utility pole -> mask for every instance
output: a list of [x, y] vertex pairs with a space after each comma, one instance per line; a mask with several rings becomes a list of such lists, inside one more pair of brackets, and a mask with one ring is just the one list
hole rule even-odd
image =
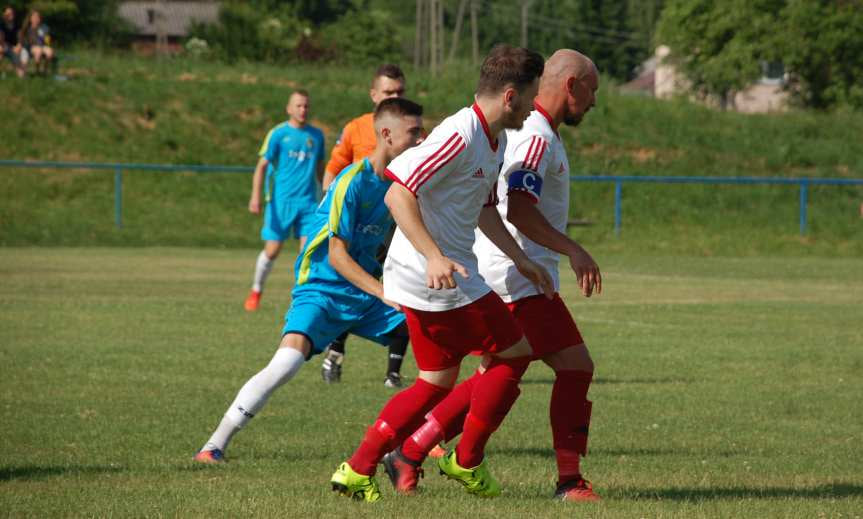
[[532, 0], [522, 0], [521, 19], [521, 46], [527, 49], [528, 43], [528, 13], [530, 5], [532, 2]]
[[167, 13], [164, 4], [164, 0], [157, 0], [155, 8], [154, 18], [155, 24], [155, 52], [158, 58], [168, 53], [168, 44], [166, 27]]
[[470, 14], [471, 28], [472, 50], [472, 56], [473, 64], [476, 65], [479, 61], [478, 27], [477, 24], [477, 0], [470, 0]]
[[437, 0], [428, 0], [429, 4], [429, 10], [428, 8], [429, 18], [430, 35], [429, 42], [429, 64], [432, 74], [437, 73], [437, 57], [438, 53], [437, 34]]
[[443, 0], [436, 0], [438, 9], [437, 14], [438, 29], [437, 30], [439, 51], [438, 62], [442, 67], [446, 56], [445, 47], [445, 35], [444, 12]]
[[414, 68], [418, 69], [422, 63], [423, 49], [423, 8], [426, 0], [416, 0], [415, 36], [414, 59]]
[[461, 0], [459, 4], [456, 20], [456, 23], [453, 35], [452, 43], [449, 54], [448, 61], [453, 61], [458, 47], [465, 9], [469, 0]]

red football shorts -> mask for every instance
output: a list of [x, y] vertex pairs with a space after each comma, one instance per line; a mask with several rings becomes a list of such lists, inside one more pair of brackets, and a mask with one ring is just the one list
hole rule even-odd
[[[552, 300], [547, 299], [544, 295], [534, 295], [506, 304], [530, 344], [534, 360], [538, 359], [546, 355], [558, 352], [568, 347], [583, 344], [583, 339], [567, 307], [557, 292]], [[474, 356], [499, 350], [496, 344], [486, 344], [482, 350], [477, 349], [471, 352]]]
[[492, 291], [481, 298], [463, 307], [445, 311], [425, 311], [403, 307], [409, 329], [411, 344], [419, 370], [436, 371], [459, 365], [462, 359], [473, 351], [491, 352], [505, 350], [519, 341], [524, 335], [507, 306], [496, 293]]
[[537, 295], [518, 300], [507, 305], [524, 333], [533, 350], [535, 359], [560, 351], [568, 347], [583, 344], [584, 341], [571, 314], [557, 292], [552, 300], [547, 299], [544, 295]]

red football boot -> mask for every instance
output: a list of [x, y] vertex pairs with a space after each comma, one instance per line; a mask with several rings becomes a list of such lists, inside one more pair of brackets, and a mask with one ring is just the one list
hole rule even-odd
[[424, 472], [420, 464], [406, 458], [401, 452], [401, 446], [395, 450], [390, 452], [384, 456], [381, 462], [394, 488], [398, 493], [406, 495], [414, 495], [417, 490], [418, 480], [424, 476]]
[[583, 478], [579, 477], [578, 478], [559, 484], [554, 495], [555, 499], [559, 499], [564, 501], [579, 502], [595, 502], [601, 500], [600, 496], [593, 492], [591, 483]]
[[255, 311], [259, 308], [260, 300], [262, 292], [251, 291], [250, 292], [244, 303], [245, 310], [250, 312]]

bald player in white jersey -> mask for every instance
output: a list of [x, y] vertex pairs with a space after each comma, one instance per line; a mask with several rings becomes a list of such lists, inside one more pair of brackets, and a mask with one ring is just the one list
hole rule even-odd
[[552, 280], [547, 272], [526, 256], [506, 229], [495, 207], [497, 183], [506, 143], [504, 129], [521, 127], [532, 109], [544, 63], [542, 56], [527, 49], [501, 45], [494, 47], [481, 67], [474, 104], [445, 119], [415, 151], [406, 151], [389, 165], [388, 174], [394, 181], [385, 199], [398, 226], [383, 270], [384, 297], [399, 304], [405, 312], [419, 374], [416, 383], [389, 400], [351, 458], [342, 463], [331, 479], [333, 489], [347, 496], [374, 502], [381, 496], [373, 476], [382, 457], [421, 425], [427, 412], [445, 398], [455, 384], [462, 359], [475, 349], [492, 354], [487, 370], [478, 378], [462, 436], [455, 450], [438, 461], [442, 474], [463, 484], [469, 493], [489, 497], [500, 494], [500, 486], [489, 472], [483, 456], [486, 443], [503, 420], [519, 394], [518, 383], [531, 359], [532, 350], [505, 303], [482, 281], [473, 250], [477, 225], [513, 259], [519, 270], [552, 297]]
[[[550, 272], [554, 281], [555, 297], [550, 301], [526, 278], [520, 274], [511, 260], [485, 235], [478, 231], [474, 251], [479, 261], [479, 273], [507, 305], [531, 344], [535, 360], [542, 360], [555, 371], [556, 377], [551, 396], [550, 415], [558, 468], [558, 479], [555, 497], [567, 501], [594, 501], [599, 499], [580, 472], [580, 457], [586, 454], [591, 405], [586, 397], [593, 373], [593, 363], [576, 324], [558, 293], [560, 285], [558, 266], [560, 253], [568, 256], [583, 295], [590, 298], [594, 290], [601, 293], [601, 274], [594, 260], [581, 246], [566, 235], [569, 206], [569, 163], [557, 129], [561, 123], [576, 127], [595, 102], [595, 93], [598, 87], [598, 73], [591, 60], [578, 52], [566, 49], [555, 52], [546, 64], [533, 110], [521, 129], [507, 130], [507, 142], [501, 179], [497, 186], [498, 210], [509, 232], [530, 258]], [[447, 441], [461, 433], [475, 384], [483, 368], [456, 388], [428, 414], [426, 423], [383, 459], [384, 466], [397, 491], [411, 495], [416, 489], [420, 466], [428, 451], [440, 441]]]

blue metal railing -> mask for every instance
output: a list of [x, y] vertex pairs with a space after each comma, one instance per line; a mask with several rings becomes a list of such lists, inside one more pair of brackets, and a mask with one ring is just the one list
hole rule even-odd
[[750, 184], [799, 185], [799, 223], [800, 235], [805, 235], [807, 230], [808, 189], [810, 185], [863, 185], [863, 179], [807, 178], [749, 177], [719, 177], [697, 176], [684, 177], [674, 176], [627, 176], [605, 175], [572, 175], [569, 180], [576, 182], [613, 182], [615, 186], [615, 192], [614, 227], [615, 235], [619, 236], [622, 224], [622, 184], [626, 182], [636, 183], [703, 184]]
[[174, 165], [160, 164], [116, 163], [78, 162], [34, 161], [7, 160], [0, 160], [0, 167], [10, 167], [44, 169], [73, 169], [114, 170], [114, 188], [115, 224], [116, 228], [122, 228], [122, 187], [124, 170], [134, 170], [176, 172], [224, 173], [249, 173], [253, 171], [253, 167], [241, 166]]
[[[569, 178], [574, 182], [603, 182], [615, 184], [614, 233], [619, 237], [622, 225], [622, 187], [623, 183], [712, 184], [750, 184], [795, 185], [799, 186], [799, 226], [801, 235], [805, 235], [807, 230], [808, 191], [810, 185], [863, 185], [863, 179], [805, 178], [754, 177], [664, 176], [579, 175], [574, 175]], [[171, 172], [230, 173], [252, 173], [253, 166], [219, 166], [119, 163], [74, 162], [0, 160], [0, 167], [48, 169], [75, 169], [114, 170], [115, 224], [117, 228], [122, 228], [122, 192], [123, 172], [137, 170]]]

